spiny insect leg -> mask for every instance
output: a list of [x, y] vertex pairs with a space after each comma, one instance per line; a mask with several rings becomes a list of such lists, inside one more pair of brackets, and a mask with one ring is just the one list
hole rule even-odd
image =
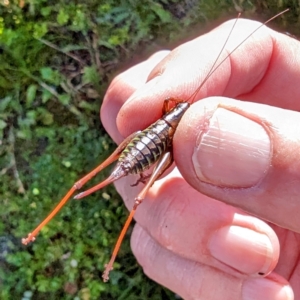
[[[27, 237], [22, 239], [22, 243], [25, 245], [35, 240], [35, 238], [40, 231], [58, 212], [65, 204], [70, 198], [76, 190], [80, 189], [83, 185], [93, 177], [99, 172], [116, 160], [117, 160], [121, 153], [125, 148], [131, 140], [137, 133], [135, 132], [125, 139], [117, 148], [106, 160], [93, 170], [85, 176], [77, 181], [61, 200], [49, 215], [30, 233], [29, 233]], [[113, 178], [115, 179], [110, 181], [106, 180], [105, 183], [107, 184], [119, 178]]]
[[113, 264], [115, 260], [119, 250], [122, 242], [130, 224], [134, 216], [136, 210], [139, 204], [141, 204], [153, 183], [163, 174], [165, 170], [169, 168], [173, 161], [172, 154], [171, 152], [166, 152], [160, 159], [157, 163], [149, 180], [142, 190], [135, 199], [133, 207], [125, 223], [117, 241], [115, 246], [109, 263], [105, 265], [105, 269], [102, 276], [104, 282], [107, 282], [109, 279], [109, 273], [113, 268]]
[[140, 178], [135, 182], [136, 183], [129, 185], [133, 187], [139, 185], [137, 184], [141, 183], [145, 184], [147, 179], [151, 177], [151, 174], [145, 175], [143, 174], [145, 173], [140, 173]]

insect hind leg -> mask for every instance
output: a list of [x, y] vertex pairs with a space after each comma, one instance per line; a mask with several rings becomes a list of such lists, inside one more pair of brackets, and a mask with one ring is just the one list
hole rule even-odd
[[166, 152], [158, 161], [149, 180], [142, 190], [135, 199], [133, 207], [125, 223], [118, 239], [115, 246], [109, 263], [105, 265], [105, 269], [102, 276], [104, 282], [107, 282], [109, 279], [109, 273], [113, 268], [113, 264], [116, 258], [117, 254], [119, 250], [124, 237], [133, 218], [138, 206], [141, 204], [153, 183], [163, 174], [165, 170], [169, 168], [173, 161], [172, 152]]

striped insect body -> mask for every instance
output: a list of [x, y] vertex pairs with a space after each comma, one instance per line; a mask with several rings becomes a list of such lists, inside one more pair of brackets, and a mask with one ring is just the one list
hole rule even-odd
[[[185, 112], [190, 105], [188, 102], [180, 102], [170, 111], [165, 113], [162, 118], [157, 121], [144, 130], [138, 133], [130, 142], [121, 154], [118, 160], [117, 166], [122, 166], [127, 169], [129, 174], [139, 174], [150, 168], [161, 156], [165, 152], [171, 150], [173, 137], [179, 122]], [[165, 101], [174, 101], [172, 98]]]

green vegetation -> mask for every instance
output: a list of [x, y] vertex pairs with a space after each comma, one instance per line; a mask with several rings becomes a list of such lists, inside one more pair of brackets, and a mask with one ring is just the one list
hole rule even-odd
[[[221, 16], [228, 18], [236, 16], [236, 11], [231, 1], [204, 0], [200, 2], [168, 0], [158, 1], [118, 1], [114, 0], [102, 1], [0, 0], [0, 174], [1, 178], [0, 197], [0, 299], [177, 299], [175, 295], [154, 283], [145, 277], [131, 253], [129, 245], [129, 233], [121, 250], [109, 283], [105, 284], [101, 281], [101, 274], [127, 214], [122, 202], [112, 186], [81, 201], [71, 201], [52, 222], [43, 229], [36, 242], [26, 247], [21, 244], [20, 239], [33, 229], [50, 211], [60, 198], [75, 181], [105, 159], [115, 147], [100, 123], [99, 110], [104, 93], [110, 80], [120, 67], [120, 63], [129, 62], [135, 51], [148, 49], [158, 39], [167, 43], [174, 43], [196, 24], [207, 25], [209, 21]], [[266, 2], [254, 4], [246, 1], [240, 5], [247, 11], [246, 17], [258, 8], [262, 11], [267, 10]], [[290, 5], [282, 0], [279, 8], [273, 3], [272, 12], [268, 10], [268, 17]], [[107, 175], [107, 171], [99, 175], [92, 183], [98, 182]]]

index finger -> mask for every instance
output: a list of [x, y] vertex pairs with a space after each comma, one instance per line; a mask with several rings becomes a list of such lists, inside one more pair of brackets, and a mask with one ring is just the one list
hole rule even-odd
[[[275, 106], [296, 110], [300, 110], [300, 103], [294, 100], [300, 97], [300, 87], [298, 83], [298, 78], [300, 71], [298, 67], [300, 59], [297, 54], [300, 50], [299, 42], [264, 26], [256, 32], [225, 60], [210, 77], [194, 98], [198, 99], [219, 95], [269, 104]], [[155, 67], [148, 78], [148, 82], [134, 93], [130, 97], [121, 108], [117, 117], [117, 127], [122, 135], [126, 136], [138, 129], [145, 128], [160, 117], [163, 100], [168, 97], [180, 98], [184, 100], [188, 99], [202, 82], [213, 64], [232, 26], [232, 21], [223, 24], [209, 33], [176, 48]], [[238, 45], [241, 41], [258, 27], [261, 23], [240, 19], [237, 24], [221, 56], [220, 61]], [[145, 115], [145, 111], [150, 112]]]

